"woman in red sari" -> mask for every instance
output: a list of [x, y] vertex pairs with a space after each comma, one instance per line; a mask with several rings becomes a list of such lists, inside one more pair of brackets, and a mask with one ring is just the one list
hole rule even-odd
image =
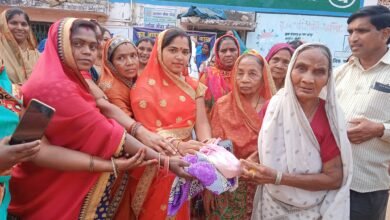
[[[169, 29], [159, 34], [158, 38], [155, 44], [149, 61], [143, 73], [138, 79], [135, 87], [131, 93], [132, 110], [137, 121], [141, 122], [147, 129], [154, 131], [166, 138], [170, 139], [180, 154], [183, 155], [196, 152], [202, 144], [198, 142], [191, 140], [191, 133], [194, 128], [199, 141], [204, 141], [211, 138], [211, 130], [208, 122], [203, 98], [206, 87], [202, 84], [188, 76], [184, 75], [189, 59], [191, 52], [190, 40], [187, 34], [181, 29]], [[167, 219], [167, 208], [169, 195], [174, 177], [171, 173], [167, 173], [150, 166], [143, 172], [138, 175], [139, 182], [135, 191], [136, 193], [132, 204], [133, 208], [138, 214], [139, 219]], [[179, 211], [175, 218], [178, 219], [190, 219], [190, 210], [188, 201]]]
[[[262, 123], [258, 113], [265, 102], [270, 99], [275, 92], [275, 87], [270, 70], [264, 58], [257, 53], [252, 51], [243, 55], [238, 58], [232, 73], [232, 92], [221, 98], [215, 104], [211, 113], [211, 124], [213, 137], [219, 137], [223, 139], [230, 139], [233, 143], [233, 152], [237, 158], [241, 158], [246, 159], [257, 150], [257, 139]], [[237, 190], [233, 192], [228, 192], [216, 197], [205, 197], [206, 215], [209, 219], [250, 219], [256, 187], [256, 185], [241, 179]], [[214, 201], [215, 205], [212, 209], [209, 205], [210, 201]]]
[[231, 85], [232, 85], [231, 79], [232, 71], [234, 64], [238, 57], [240, 53], [240, 48], [239, 44], [237, 40], [234, 36], [230, 35], [225, 35], [217, 39], [214, 47], [215, 61], [215, 66], [207, 68], [200, 76], [200, 82], [207, 86], [207, 90], [205, 96], [205, 100], [208, 113], [211, 111], [212, 107], [217, 100], [231, 91], [232, 89]]
[[[181, 166], [185, 165], [180, 159], [160, 156], [152, 150], [147, 148], [131, 136], [125, 133], [125, 129], [116, 122], [105, 117], [97, 109], [95, 100], [90, 93], [81, 71], [86, 71], [92, 66], [97, 54], [97, 40], [93, 25], [88, 21], [69, 18], [54, 23], [50, 29], [45, 50], [34, 69], [31, 77], [23, 87], [24, 103], [28, 103], [33, 98], [38, 99], [54, 107], [57, 111], [45, 133], [48, 140], [53, 144], [91, 155], [91, 162], [90, 167], [94, 168], [93, 155], [107, 160], [111, 159], [114, 167], [116, 167], [116, 157], [122, 153], [135, 154], [140, 148], [145, 148], [145, 159], [158, 159], [174, 172], [182, 176], [187, 176]], [[101, 218], [109, 218], [114, 215], [119, 204], [123, 193], [120, 189], [111, 196], [110, 187], [115, 175], [108, 173], [97, 173], [93, 170], [76, 172], [63, 172], [53, 169], [44, 169], [30, 163], [24, 163], [14, 169], [11, 184], [12, 201], [9, 210], [13, 214], [24, 219], [91, 219], [97, 216]], [[123, 184], [127, 181], [124, 177]]]

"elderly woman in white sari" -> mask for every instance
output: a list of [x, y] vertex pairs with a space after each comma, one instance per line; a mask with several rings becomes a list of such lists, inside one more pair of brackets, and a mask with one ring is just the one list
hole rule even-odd
[[[256, 182], [258, 186], [255, 198], [252, 219], [261, 220], [267, 220], [286, 219], [290, 220], [309, 219], [331, 219], [344, 220], [349, 219], [349, 188], [351, 180], [352, 162], [351, 151], [346, 132], [346, 123], [335, 97], [335, 91], [331, 65], [331, 54], [328, 48], [321, 44], [304, 44], [296, 50], [289, 66], [285, 83], [285, 88], [278, 92], [263, 109], [260, 115], [264, 119], [259, 136], [258, 151], [259, 158], [253, 155], [246, 160], [242, 160], [243, 170], [243, 176]], [[324, 99], [319, 97], [322, 89], [327, 91]]]

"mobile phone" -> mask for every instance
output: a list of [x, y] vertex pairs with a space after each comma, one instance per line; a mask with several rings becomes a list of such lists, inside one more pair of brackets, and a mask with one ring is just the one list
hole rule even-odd
[[55, 112], [54, 108], [36, 99], [32, 99], [29, 103], [26, 110], [10, 140], [9, 144], [12, 145], [39, 140], [43, 137], [45, 130], [49, 123]]

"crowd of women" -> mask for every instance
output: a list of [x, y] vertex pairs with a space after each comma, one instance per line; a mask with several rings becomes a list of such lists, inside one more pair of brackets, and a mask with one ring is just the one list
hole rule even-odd
[[[218, 38], [215, 45], [201, 44], [202, 52], [196, 58], [197, 67], [202, 71], [198, 81], [188, 75], [188, 64], [192, 51], [191, 40], [184, 30], [175, 28], [162, 31], [155, 40], [145, 38], [136, 43], [121, 37], [111, 38], [98, 23], [85, 19], [64, 18], [51, 25], [43, 53], [38, 54], [27, 13], [14, 7], [3, 12], [0, 18], [0, 57], [3, 65], [0, 77], [2, 95], [7, 104], [1, 107], [0, 181], [2, 185], [0, 219], [5, 219], [8, 210], [8, 219], [189, 219], [300, 219], [349, 219], [349, 185], [351, 181], [351, 152], [343, 116], [336, 101], [330, 50], [325, 45], [313, 43], [304, 44], [295, 49], [288, 43], [275, 44], [265, 58], [253, 50], [241, 51], [239, 42], [233, 33]], [[206, 191], [192, 200], [188, 199], [175, 216], [167, 216], [168, 202], [172, 184], [176, 176], [186, 179], [193, 178], [185, 171], [188, 164], [181, 159], [184, 155], [197, 153], [203, 146], [215, 142], [217, 138], [232, 140], [234, 154], [241, 162], [242, 172], [237, 190], [219, 195]], [[11, 146], [6, 145], [18, 122], [17, 105], [26, 106], [31, 99], [37, 99], [55, 108], [56, 112], [48, 127], [42, 140]], [[315, 82], [308, 87], [307, 81]]]

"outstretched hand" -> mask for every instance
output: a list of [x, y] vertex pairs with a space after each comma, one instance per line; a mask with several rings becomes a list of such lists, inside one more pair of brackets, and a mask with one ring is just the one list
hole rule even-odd
[[[190, 164], [178, 157], [170, 157], [170, 163], [169, 161], [170, 167], [169, 165], [170, 170], [178, 176], [187, 179], [192, 179], [192, 176], [187, 173], [184, 169], [184, 168], [189, 166]], [[166, 158], [167, 160], [167, 157]]]
[[156, 159], [150, 160], [144, 160], [146, 155], [146, 149], [144, 148], [140, 148], [135, 155], [129, 158], [123, 157], [115, 159], [115, 162], [119, 171], [124, 171], [128, 170], [138, 167], [140, 167], [155, 164], [159, 163], [158, 162]]
[[242, 172], [242, 177], [250, 181], [252, 181], [258, 184], [271, 184], [275, 183], [276, 176], [277, 172], [274, 170], [261, 164], [256, 163], [248, 160], [245, 160], [241, 159], [240, 162], [241, 162]]

